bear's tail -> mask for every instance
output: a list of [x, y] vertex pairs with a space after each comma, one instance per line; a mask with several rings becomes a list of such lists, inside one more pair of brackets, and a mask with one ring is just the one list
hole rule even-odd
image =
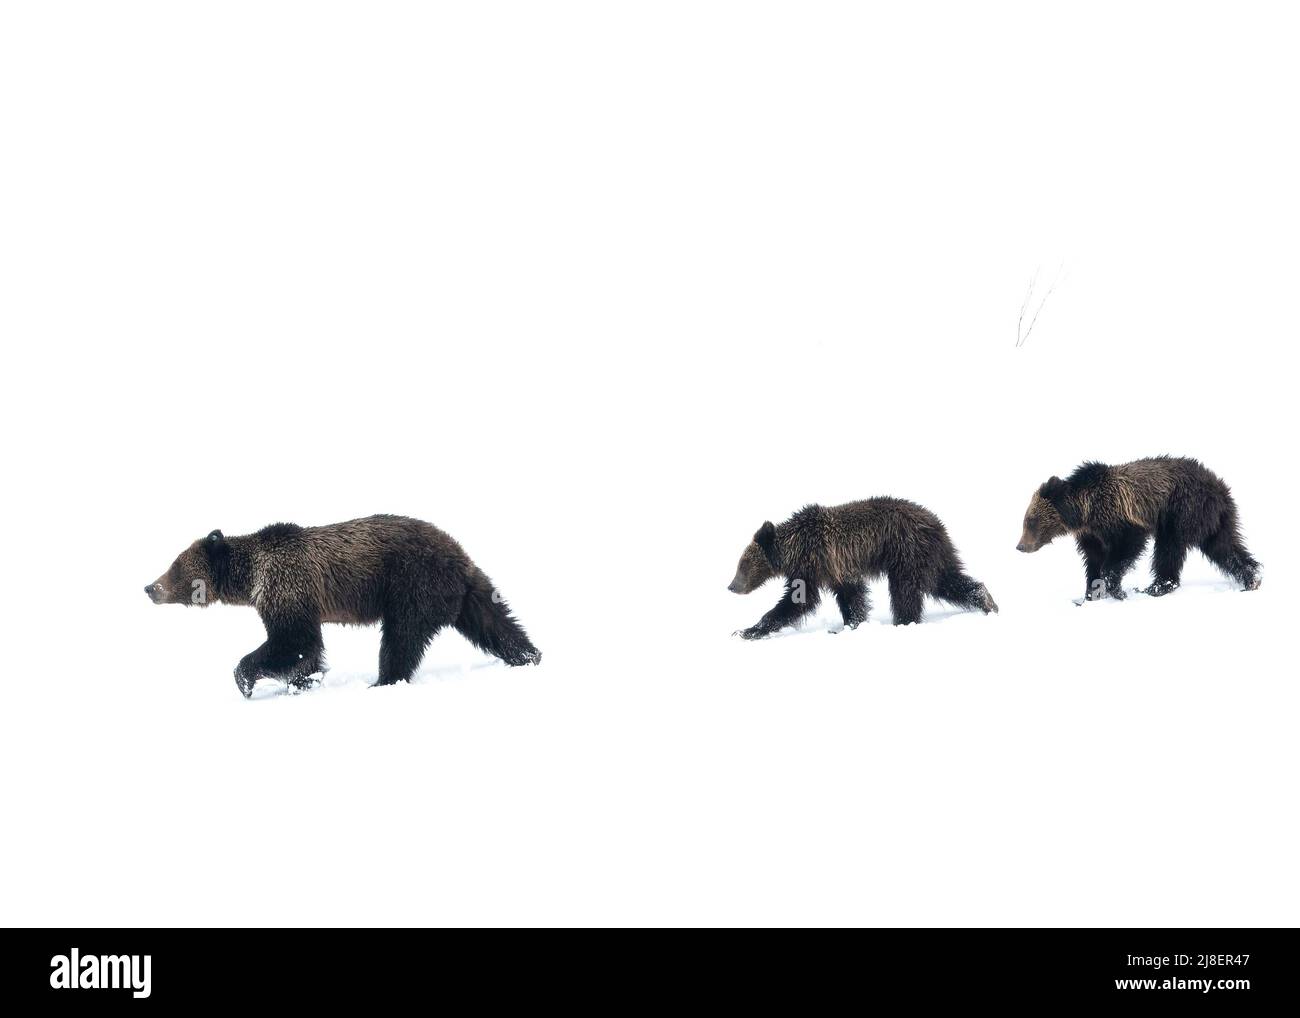
[[523, 628], [512, 615], [507, 605], [481, 570], [474, 569], [470, 579], [470, 584], [463, 600], [460, 615], [453, 624], [455, 629], [478, 648], [499, 658], [511, 666], [516, 666], [540, 663], [542, 653], [532, 644]]

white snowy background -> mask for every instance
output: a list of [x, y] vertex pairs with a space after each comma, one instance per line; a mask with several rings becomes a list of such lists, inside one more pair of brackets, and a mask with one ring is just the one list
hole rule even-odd
[[[1294, 10], [1275, 5], [659, 4], [7, 4], [0, 15], [0, 275], [5, 663], [0, 713], [0, 919], [7, 924], [792, 924], [1294, 925], [1298, 918], [1295, 386], [1299, 214]], [[154, 607], [140, 589], [209, 529], [242, 534], [279, 519], [314, 525], [377, 512], [418, 515], [451, 532], [499, 584], [545, 656], [541, 667], [510, 670], [444, 632], [411, 685], [374, 690], [379, 630], [326, 628], [329, 675], [316, 693], [241, 699], [230, 671], [264, 636], [251, 609]], [[762, 520], [875, 494], [909, 496], [936, 511], [1002, 611], [988, 619], [931, 605], [922, 625], [893, 629], [882, 584], [871, 625], [838, 636], [833, 604], [800, 632], [752, 644], [730, 636], [772, 606], [776, 584], [743, 599], [725, 590], [744, 545]], [[1013, 550], [1032, 489], [1088, 458], [1117, 462], [1162, 452], [1198, 456], [1232, 484], [1265, 585], [1241, 594], [1194, 552], [1175, 596], [1075, 607], [1083, 571], [1068, 540], [1029, 557]], [[1054, 289], [1024, 347], [1015, 349], [1017, 314], [1033, 274]]]

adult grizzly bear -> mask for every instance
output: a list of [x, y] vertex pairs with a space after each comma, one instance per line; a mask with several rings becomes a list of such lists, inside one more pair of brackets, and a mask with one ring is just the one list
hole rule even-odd
[[736, 634], [746, 639], [763, 638], [813, 612], [819, 603], [823, 587], [834, 594], [846, 627], [853, 629], [867, 619], [870, 606], [866, 582], [886, 573], [895, 625], [919, 622], [926, 593], [957, 606], [989, 613], [999, 610], [985, 586], [964, 573], [960, 559], [941, 521], [926, 508], [904, 499], [879, 497], [832, 507], [806, 505], [780, 526], [765, 521], [741, 556], [736, 575], [727, 589], [739, 594], [751, 593], [774, 575], [787, 578], [786, 591], [780, 602], [753, 626]]
[[1025, 516], [1018, 551], [1035, 552], [1062, 534], [1071, 533], [1085, 562], [1086, 582], [1085, 599], [1124, 598], [1123, 577], [1144, 551], [1149, 537], [1154, 535], [1153, 582], [1143, 591], [1155, 597], [1177, 589], [1187, 550], [1196, 546], [1215, 565], [1249, 591], [1260, 587], [1261, 565], [1248, 553], [1239, 530], [1237, 508], [1226, 483], [1195, 459], [1161, 456], [1113, 466], [1087, 461], [1065, 480], [1053, 476], [1034, 493]]
[[234, 673], [239, 690], [248, 698], [259, 677], [276, 677], [302, 689], [323, 666], [322, 623], [382, 624], [378, 685], [410, 679], [435, 633], [450, 624], [476, 646], [512, 665], [537, 664], [541, 656], [485, 576], [453, 538], [426, 522], [398, 516], [379, 515], [326, 526], [305, 527], [279, 522], [248, 536], [226, 538], [219, 530], [191, 544], [161, 577], [144, 588], [154, 603], [206, 604], [216, 601], [256, 607], [267, 630], [267, 641], [241, 660]]

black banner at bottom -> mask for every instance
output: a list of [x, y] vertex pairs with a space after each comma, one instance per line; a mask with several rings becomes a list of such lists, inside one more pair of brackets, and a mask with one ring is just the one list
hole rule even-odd
[[678, 934], [658, 945], [640, 938], [621, 946], [612, 935], [596, 950], [576, 939], [570, 947], [553, 931], [537, 946], [489, 947], [470, 932], [407, 930], [33, 930], [8, 932], [0, 999], [49, 1009], [134, 1010], [195, 1005], [211, 1007], [281, 1004], [313, 1006], [467, 1003], [496, 1006], [514, 998], [533, 1006], [734, 1006], [753, 999], [805, 1009], [889, 1001], [958, 1005], [1007, 1004], [1240, 1010], [1291, 1008], [1299, 1001], [1294, 930], [885, 930], [845, 932], [844, 941], [820, 952], [769, 941], [757, 950], [740, 931], [713, 945]]

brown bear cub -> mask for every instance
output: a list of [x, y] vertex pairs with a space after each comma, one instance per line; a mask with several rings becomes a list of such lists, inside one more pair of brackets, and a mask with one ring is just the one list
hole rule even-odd
[[311, 676], [323, 670], [322, 623], [382, 624], [378, 685], [411, 679], [433, 635], [450, 624], [476, 646], [512, 665], [537, 664], [541, 656], [485, 576], [453, 538], [426, 522], [398, 516], [379, 515], [326, 526], [305, 527], [278, 522], [251, 535], [227, 538], [218, 530], [188, 547], [159, 579], [144, 588], [154, 603], [207, 604], [215, 601], [257, 608], [267, 631], [267, 641], [241, 660], [234, 673], [240, 692], [249, 697], [258, 678], [272, 676], [300, 689], [311, 686]]
[[999, 610], [985, 586], [967, 575], [942, 522], [926, 508], [904, 499], [879, 497], [832, 507], [808, 505], [779, 526], [765, 521], [741, 556], [736, 575], [727, 589], [739, 594], [748, 594], [776, 575], [786, 578], [786, 591], [779, 603], [751, 627], [736, 634], [746, 639], [760, 639], [799, 621], [818, 607], [823, 587], [833, 592], [846, 628], [854, 629], [866, 620], [870, 606], [866, 582], [887, 574], [894, 624], [901, 625], [920, 621], [926, 594], [958, 606], [990, 613]]
[[1249, 591], [1260, 587], [1262, 567], [1248, 552], [1239, 531], [1237, 508], [1226, 483], [1195, 459], [1161, 456], [1114, 466], [1093, 462], [1084, 463], [1066, 481], [1054, 476], [1031, 497], [1017, 551], [1035, 552], [1063, 533], [1072, 535], [1085, 562], [1086, 582], [1085, 601], [1108, 596], [1123, 600], [1122, 578], [1142, 554], [1150, 537], [1154, 534], [1153, 581], [1144, 592], [1155, 597], [1177, 589], [1187, 551], [1196, 546], [1217, 567]]

